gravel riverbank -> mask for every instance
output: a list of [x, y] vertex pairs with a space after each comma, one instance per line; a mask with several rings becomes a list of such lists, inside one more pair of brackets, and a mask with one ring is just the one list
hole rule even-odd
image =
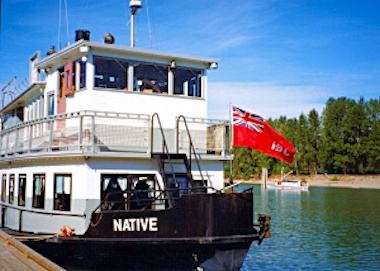
[[[361, 188], [376, 189], [380, 189], [380, 175], [344, 175], [320, 174], [322, 175], [304, 176], [299, 176], [291, 175], [286, 178], [292, 180], [300, 179], [308, 182], [310, 186], [334, 187], [351, 188]], [[235, 180], [234, 183], [243, 181], [245, 183], [261, 184], [263, 182], [259, 179], [251, 179], [246, 181], [240, 180]], [[268, 180], [269, 183], [273, 183], [275, 180], [279, 180], [280, 176], [271, 176]]]

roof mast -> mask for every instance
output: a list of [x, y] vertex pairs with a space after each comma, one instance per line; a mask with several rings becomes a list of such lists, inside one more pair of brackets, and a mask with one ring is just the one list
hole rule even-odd
[[142, 4], [140, 0], [130, 0], [129, 7], [130, 5], [131, 11], [130, 28], [130, 47], [133, 48], [134, 46], [134, 16], [137, 12], [142, 6]]

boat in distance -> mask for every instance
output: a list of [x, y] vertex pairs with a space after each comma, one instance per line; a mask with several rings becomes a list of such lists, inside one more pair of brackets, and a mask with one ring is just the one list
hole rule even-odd
[[275, 181], [274, 183], [267, 183], [266, 185], [268, 189], [288, 190], [295, 190], [304, 191], [308, 191], [309, 187], [309, 185], [306, 181], [296, 180], [291, 180], [283, 179], [279, 181]]
[[[172, 268], [179, 270], [239, 270], [248, 250], [253, 242], [260, 243], [269, 236], [270, 217], [263, 214], [254, 217], [254, 189], [232, 192], [224, 186], [224, 164], [233, 158], [229, 152], [228, 121], [207, 119], [207, 73], [217, 67], [217, 60], [135, 48], [132, 41], [130, 47], [115, 44], [112, 34], [105, 35], [103, 43], [91, 41], [89, 30], [76, 30], [74, 43], [56, 51], [53, 47], [44, 57], [39, 51], [29, 58], [30, 85], [6, 103], [4, 97], [1, 111], [0, 150], [0, 218], [1, 226], [11, 233], [26, 236], [27, 244], [64, 267], [72, 260], [76, 260], [88, 267], [108, 269], [112, 263], [107, 260], [111, 255], [125, 260], [125, 270]], [[132, 20], [142, 1], [130, 1]], [[10, 89], [3, 88], [3, 94]]]
[[303, 180], [289, 180], [285, 178], [294, 172], [292, 170], [285, 174], [281, 173], [281, 177], [273, 183], [269, 182], [271, 183], [265, 182], [265, 186], [267, 189], [286, 190], [304, 191], [308, 191], [309, 187], [309, 183], [307, 181]]

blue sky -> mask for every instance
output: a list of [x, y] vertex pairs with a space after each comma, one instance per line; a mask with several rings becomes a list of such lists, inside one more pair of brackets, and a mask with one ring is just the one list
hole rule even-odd
[[[284, 115], [291, 119], [316, 108], [321, 113], [328, 98], [348, 97], [356, 100], [363, 96], [365, 100], [380, 97], [380, 1], [370, 0], [206, 0], [176, 1], [172, 0], [143, 0], [143, 9], [137, 14], [136, 47], [218, 59], [220, 68], [209, 72], [209, 118], [228, 119], [229, 102], [266, 118]], [[129, 46], [129, 0], [109, 0], [105, 1], [91, 0], [0, 0], [2, 4], [0, 47], [0, 89], [16, 74], [19, 85], [28, 75], [28, 59], [38, 49], [45, 55], [50, 46], [63, 47], [69, 42], [73, 43], [76, 29], [90, 29], [92, 41], [101, 41], [104, 33], [109, 32], [115, 36], [117, 44]], [[68, 5], [66, 21], [65, 1]], [[59, 3], [63, 8], [59, 13]]]

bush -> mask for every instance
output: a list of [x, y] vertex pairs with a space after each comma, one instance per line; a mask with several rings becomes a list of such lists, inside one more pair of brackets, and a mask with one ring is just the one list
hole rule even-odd
[[336, 176], [332, 176], [334, 177], [330, 178], [330, 182], [331, 181], [337, 182], [338, 181], [338, 177]]

